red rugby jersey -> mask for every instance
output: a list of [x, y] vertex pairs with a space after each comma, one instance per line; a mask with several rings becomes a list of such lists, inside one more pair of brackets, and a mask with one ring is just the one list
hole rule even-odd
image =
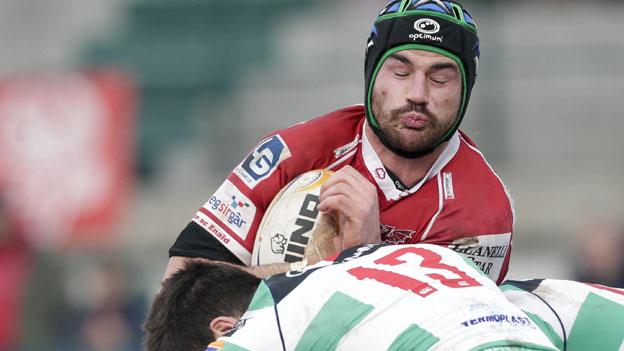
[[431, 243], [445, 246], [468, 257], [494, 281], [501, 282], [508, 269], [514, 215], [511, 198], [502, 182], [470, 139], [461, 132], [455, 134], [423, 180], [407, 191], [398, 190], [371, 146], [364, 132], [365, 112], [362, 104], [339, 110], [313, 120], [278, 131], [261, 141], [243, 161], [239, 164], [215, 193], [197, 213], [193, 220], [218, 240], [246, 265], [250, 264], [256, 232], [266, 209], [279, 190], [297, 176], [309, 170], [324, 168], [337, 170], [349, 164], [378, 187], [382, 241], [394, 243]]

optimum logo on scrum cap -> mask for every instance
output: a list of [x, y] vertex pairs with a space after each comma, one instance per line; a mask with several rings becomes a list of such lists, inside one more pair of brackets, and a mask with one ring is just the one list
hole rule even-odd
[[365, 60], [365, 101], [367, 120], [376, 134], [380, 135], [379, 126], [372, 110], [372, 95], [373, 85], [378, 72], [384, 61], [395, 52], [412, 49], [428, 51], [440, 54], [450, 58], [456, 62], [460, 68], [463, 82], [462, 101], [455, 124], [446, 133], [436, 145], [421, 154], [426, 154], [442, 143], [449, 140], [458, 128], [465, 112], [476, 77], [480, 52], [476, 25], [474, 19], [464, 7], [455, 1], [427, 0], [393, 0], [388, 3], [375, 20], [367, 45]]

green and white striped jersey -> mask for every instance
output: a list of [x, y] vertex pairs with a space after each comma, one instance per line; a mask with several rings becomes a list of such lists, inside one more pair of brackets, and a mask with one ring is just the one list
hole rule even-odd
[[[247, 311], [233, 331], [218, 341], [225, 350], [501, 350], [556, 350], [548, 338], [527, 315], [507, 301], [496, 285], [468, 260], [449, 249], [429, 244], [393, 245], [377, 244], [362, 246], [345, 251], [333, 262], [325, 261], [305, 269], [271, 277], [261, 283]], [[218, 349], [215, 343], [211, 349]]]
[[593, 284], [588, 284], [567, 280], [541, 279], [539, 280], [513, 281], [506, 281], [500, 286], [508, 300], [526, 312], [535, 323], [539, 325], [559, 349], [569, 351], [585, 351], [589, 350], [608, 351], [624, 351], [624, 289], [619, 289]]

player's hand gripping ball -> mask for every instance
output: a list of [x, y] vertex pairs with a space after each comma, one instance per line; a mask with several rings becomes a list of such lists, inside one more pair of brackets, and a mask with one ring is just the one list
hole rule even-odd
[[260, 265], [283, 262], [299, 262], [305, 257], [309, 263], [314, 263], [326, 257], [337, 253], [333, 240], [337, 233], [336, 222], [333, 216], [319, 212], [317, 208], [321, 186], [334, 173], [327, 170], [314, 170], [302, 174], [290, 182], [275, 196], [264, 215], [257, 233], [252, 256], [252, 265]]

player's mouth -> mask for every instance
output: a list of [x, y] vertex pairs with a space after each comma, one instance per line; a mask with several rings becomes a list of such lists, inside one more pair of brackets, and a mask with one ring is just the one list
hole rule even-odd
[[423, 114], [415, 112], [409, 112], [401, 115], [400, 117], [401, 121], [406, 128], [413, 129], [421, 129], [425, 127], [429, 122], [429, 118]]

